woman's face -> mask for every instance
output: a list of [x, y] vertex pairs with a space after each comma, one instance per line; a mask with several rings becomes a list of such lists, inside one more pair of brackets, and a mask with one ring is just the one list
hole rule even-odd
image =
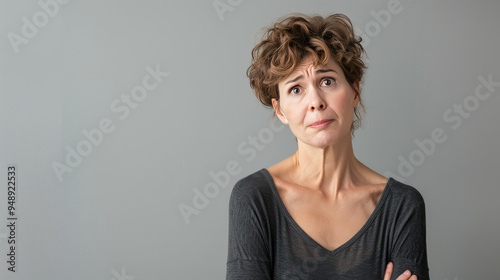
[[[275, 111], [282, 122], [289, 125], [297, 139], [312, 146], [323, 148], [331, 144], [337, 143], [350, 135], [350, 129], [354, 116], [354, 108], [358, 103], [359, 98], [355, 98], [355, 92], [347, 81], [342, 70], [338, 64], [331, 59], [326, 66], [314, 67], [310, 58], [305, 58], [292, 74], [280, 81], [278, 85], [280, 98], [279, 105], [276, 99], [272, 100]], [[359, 81], [353, 85], [359, 92]]]

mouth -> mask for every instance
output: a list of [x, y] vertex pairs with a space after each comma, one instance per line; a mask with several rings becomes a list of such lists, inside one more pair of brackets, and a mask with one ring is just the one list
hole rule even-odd
[[329, 124], [335, 120], [331, 119], [324, 119], [326, 120], [321, 120], [313, 123], [308, 126], [314, 128], [319, 128], [327, 126]]

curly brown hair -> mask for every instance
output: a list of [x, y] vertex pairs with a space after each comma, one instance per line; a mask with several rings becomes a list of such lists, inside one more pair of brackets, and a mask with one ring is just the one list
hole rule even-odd
[[266, 106], [272, 108], [272, 99], [274, 98], [279, 101], [279, 95], [278, 82], [290, 75], [305, 57], [311, 57], [315, 66], [325, 66], [331, 57], [341, 68], [347, 80], [359, 99], [358, 105], [354, 109], [355, 119], [351, 127], [351, 133], [354, 137], [354, 131], [361, 126], [362, 113], [366, 111], [361, 99], [360, 92], [353, 86], [357, 82], [361, 82], [366, 66], [362, 58], [366, 53], [361, 44], [362, 38], [355, 35], [352, 24], [349, 18], [343, 14], [334, 14], [327, 17], [306, 15], [298, 13], [294, 13], [284, 17], [267, 30], [264, 34], [261, 42], [252, 49], [252, 62], [246, 73], [250, 80], [250, 84], [260, 102]]

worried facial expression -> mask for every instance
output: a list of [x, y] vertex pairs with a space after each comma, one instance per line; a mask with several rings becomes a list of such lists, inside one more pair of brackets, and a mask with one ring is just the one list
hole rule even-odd
[[[301, 63], [290, 75], [278, 83], [280, 102], [273, 98], [272, 103], [277, 115], [282, 122], [289, 125], [297, 140], [310, 145], [323, 148], [342, 140], [350, 135], [350, 129], [354, 116], [354, 109], [359, 101], [354, 90], [346, 79], [340, 66], [331, 58], [325, 66], [314, 66], [310, 58], [306, 58]], [[359, 81], [353, 85], [359, 93]]]

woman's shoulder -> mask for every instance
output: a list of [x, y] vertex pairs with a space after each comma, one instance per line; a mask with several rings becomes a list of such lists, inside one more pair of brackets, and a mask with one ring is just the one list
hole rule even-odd
[[421, 193], [417, 188], [412, 185], [405, 183], [402, 182], [392, 177], [390, 177], [388, 183], [390, 184], [391, 190], [392, 195], [397, 197], [402, 200], [410, 202], [415, 205], [424, 204], [424, 199]]
[[261, 221], [272, 219], [275, 215], [271, 214], [278, 211], [278, 206], [274, 197], [270, 180], [265, 168], [263, 168], [238, 180], [235, 184], [231, 192], [229, 203], [230, 212], [236, 209], [246, 209], [246, 215], [257, 215]]
[[250, 174], [243, 177], [236, 182], [232, 190], [232, 195], [243, 195], [247, 196], [251, 199], [255, 199], [264, 196], [269, 196], [271, 193], [271, 183], [266, 175], [266, 168], [262, 168]]

